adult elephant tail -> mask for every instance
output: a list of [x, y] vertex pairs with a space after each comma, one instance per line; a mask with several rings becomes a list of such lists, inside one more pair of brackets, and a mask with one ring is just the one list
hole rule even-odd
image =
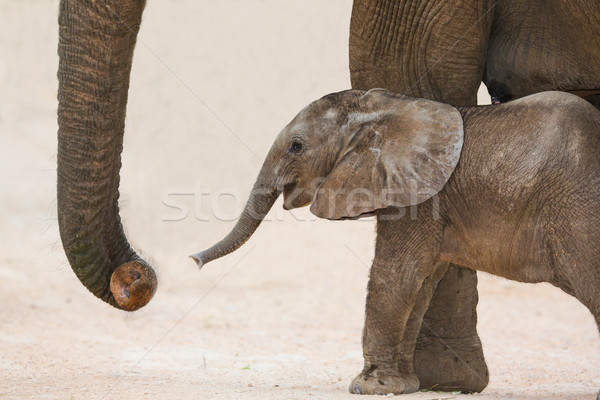
[[58, 162], [57, 181], [58, 220], [61, 238], [68, 259], [75, 273], [85, 287], [102, 300], [120, 309], [131, 311], [141, 308], [153, 297], [157, 284], [156, 276], [152, 268], [135, 253], [125, 237], [118, 212], [119, 179], [126, 107], [132, 58], [144, 6], [146, 0], [61, 0], [59, 18]]

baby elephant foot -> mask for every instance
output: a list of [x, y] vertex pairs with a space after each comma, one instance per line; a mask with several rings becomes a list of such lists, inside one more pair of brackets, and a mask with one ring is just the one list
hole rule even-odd
[[389, 370], [384, 371], [373, 365], [365, 368], [352, 382], [349, 387], [350, 393], [357, 394], [381, 395], [392, 394], [413, 393], [419, 389], [419, 380], [416, 374], [401, 374], [397, 372]]

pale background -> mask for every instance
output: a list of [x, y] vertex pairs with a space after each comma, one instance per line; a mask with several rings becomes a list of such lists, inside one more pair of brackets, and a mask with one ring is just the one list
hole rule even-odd
[[[230, 229], [274, 136], [305, 104], [327, 93], [348, 88], [347, 45], [351, 0], [149, 0], [134, 60], [123, 160], [121, 208], [125, 226], [132, 243], [158, 268], [160, 283], [155, 299], [144, 309], [132, 315], [111, 308], [89, 294], [69, 268], [60, 244], [55, 212], [57, 21], [58, 0], [0, 0], [0, 398], [71, 399], [327, 399], [350, 398], [346, 386], [362, 368], [361, 335], [368, 268], [373, 253], [374, 221], [338, 222], [317, 221], [305, 210], [282, 212], [280, 202], [249, 243], [237, 252], [198, 270], [186, 256], [217, 241]], [[479, 328], [491, 374], [490, 384], [479, 399], [593, 399], [600, 386], [600, 341], [591, 314], [574, 299], [548, 285], [524, 285], [480, 274]], [[453, 394], [419, 393], [404, 398], [432, 399], [469, 397]], [[237, 199], [219, 193], [237, 193]]]

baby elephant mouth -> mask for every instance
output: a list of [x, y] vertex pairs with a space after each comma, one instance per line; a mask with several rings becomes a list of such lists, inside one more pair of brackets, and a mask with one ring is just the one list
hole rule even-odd
[[284, 185], [283, 192], [284, 199], [288, 197], [295, 189], [297, 185], [297, 182], [294, 182]]
[[312, 195], [310, 190], [306, 190], [297, 180], [296, 182], [288, 184], [284, 186], [283, 195], [284, 198], [283, 207], [286, 210], [291, 210], [297, 208], [304, 207], [312, 202]]
[[297, 182], [293, 182], [285, 185], [284, 184], [283, 193], [284, 202], [283, 207], [285, 210], [289, 210], [294, 208], [293, 203], [293, 201], [297, 196], [296, 190]]

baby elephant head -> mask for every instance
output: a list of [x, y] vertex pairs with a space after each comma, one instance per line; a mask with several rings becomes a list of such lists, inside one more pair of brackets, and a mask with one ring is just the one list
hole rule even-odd
[[252, 235], [279, 195], [283, 193], [285, 210], [312, 204], [311, 212], [321, 218], [333, 219], [354, 218], [371, 214], [377, 210], [393, 206], [402, 207], [418, 204], [433, 196], [442, 189], [458, 163], [463, 143], [462, 119], [459, 112], [451, 106], [427, 100], [407, 98], [382, 89], [367, 91], [350, 90], [328, 95], [312, 103], [300, 112], [279, 134], [269, 152], [261, 170], [247, 204], [237, 224], [227, 237], [209, 249], [191, 256], [200, 266], [237, 249]]

